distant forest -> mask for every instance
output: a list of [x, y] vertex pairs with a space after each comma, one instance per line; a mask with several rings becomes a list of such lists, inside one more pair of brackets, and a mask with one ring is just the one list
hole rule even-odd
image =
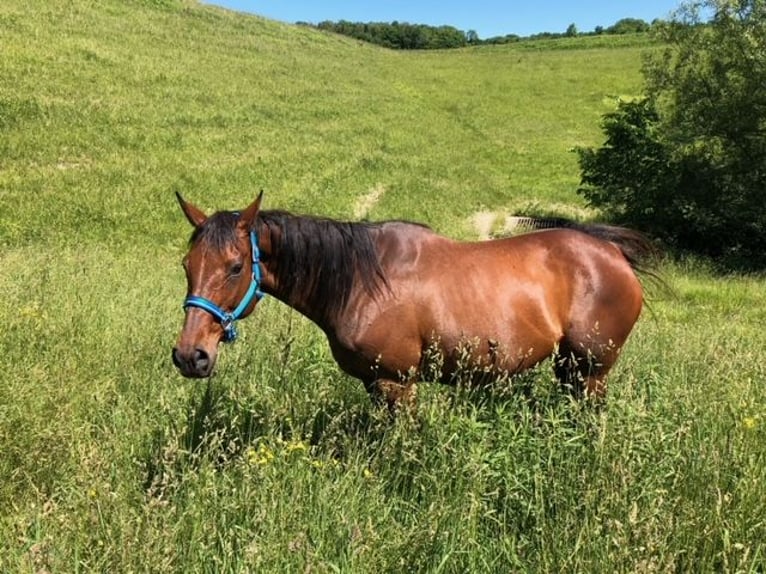
[[304, 22], [297, 22], [299, 24], [348, 36], [364, 41], [393, 49], [414, 50], [459, 48], [471, 45], [494, 44], [505, 44], [530, 39], [547, 39], [591, 35], [614, 35], [644, 32], [649, 31], [652, 25], [640, 19], [625, 18], [606, 28], [598, 26], [592, 32], [580, 33], [574, 23], [570, 25], [564, 33], [546, 32], [525, 37], [512, 34], [481, 39], [474, 30], [463, 31], [451, 26], [434, 26], [404, 23], [395, 21], [390, 23], [378, 22], [361, 23], [341, 20], [337, 22], [323, 21], [316, 25]]

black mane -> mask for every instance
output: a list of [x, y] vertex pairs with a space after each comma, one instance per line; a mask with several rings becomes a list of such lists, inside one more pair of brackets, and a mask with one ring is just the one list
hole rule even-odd
[[359, 279], [367, 292], [374, 297], [387, 284], [374, 243], [373, 231], [380, 227], [382, 223], [354, 222], [345, 222], [324, 218], [298, 216], [282, 211], [262, 211], [258, 217], [260, 222], [271, 230], [272, 248], [276, 278], [289, 305], [302, 298], [309, 301], [314, 309], [322, 309], [326, 317], [334, 316], [344, 308], [351, 294], [355, 279]]

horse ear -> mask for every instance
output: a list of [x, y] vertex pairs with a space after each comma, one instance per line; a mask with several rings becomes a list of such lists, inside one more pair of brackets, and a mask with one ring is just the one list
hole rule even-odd
[[187, 219], [195, 228], [199, 228], [206, 221], [207, 217], [201, 210], [192, 204], [185, 201], [182, 197], [179, 192], [176, 192], [176, 196], [181, 208]]
[[239, 222], [240, 226], [249, 231], [253, 226], [260, 209], [261, 202], [263, 194], [261, 190], [258, 196], [253, 203], [250, 204], [241, 214]]

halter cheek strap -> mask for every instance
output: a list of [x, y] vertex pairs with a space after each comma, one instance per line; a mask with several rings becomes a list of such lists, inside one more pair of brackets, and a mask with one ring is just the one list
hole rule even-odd
[[248, 290], [234, 310], [230, 312], [225, 311], [207, 298], [194, 295], [187, 296], [183, 304], [184, 311], [190, 307], [200, 308], [211, 314], [220, 323], [224, 333], [223, 342], [232, 342], [238, 337], [234, 322], [241, 318], [253, 301], [259, 301], [264, 295], [260, 288], [261, 281], [260, 258], [257, 233], [252, 229], [250, 232], [252, 276]]

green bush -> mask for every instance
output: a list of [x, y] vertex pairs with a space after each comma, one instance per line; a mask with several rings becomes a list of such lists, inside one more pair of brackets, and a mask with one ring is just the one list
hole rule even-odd
[[629, 223], [644, 229], [663, 228], [658, 219], [668, 216], [668, 212], [662, 209], [663, 201], [667, 190], [675, 185], [673, 169], [670, 164], [670, 150], [661, 142], [657, 131], [660, 118], [652, 100], [644, 99], [639, 101], [624, 101], [619, 103], [617, 111], [604, 115], [603, 125], [606, 141], [600, 149], [578, 148], [579, 159], [582, 175], [582, 185], [579, 191], [590, 203], [604, 209], [612, 219]]
[[[667, 48], [648, 59], [644, 69], [647, 92], [645, 101], [620, 103], [617, 111], [606, 115], [602, 125], [607, 139], [600, 149], [578, 149], [582, 185], [578, 193], [620, 222], [637, 226], [677, 247], [717, 258], [724, 265], [766, 267], [766, 4], [763, 0], [709, 0], [685, 5], [674, 22], [657, 27]], [[703, 8], [714, 16], [704, 26], [698, 22]]]

